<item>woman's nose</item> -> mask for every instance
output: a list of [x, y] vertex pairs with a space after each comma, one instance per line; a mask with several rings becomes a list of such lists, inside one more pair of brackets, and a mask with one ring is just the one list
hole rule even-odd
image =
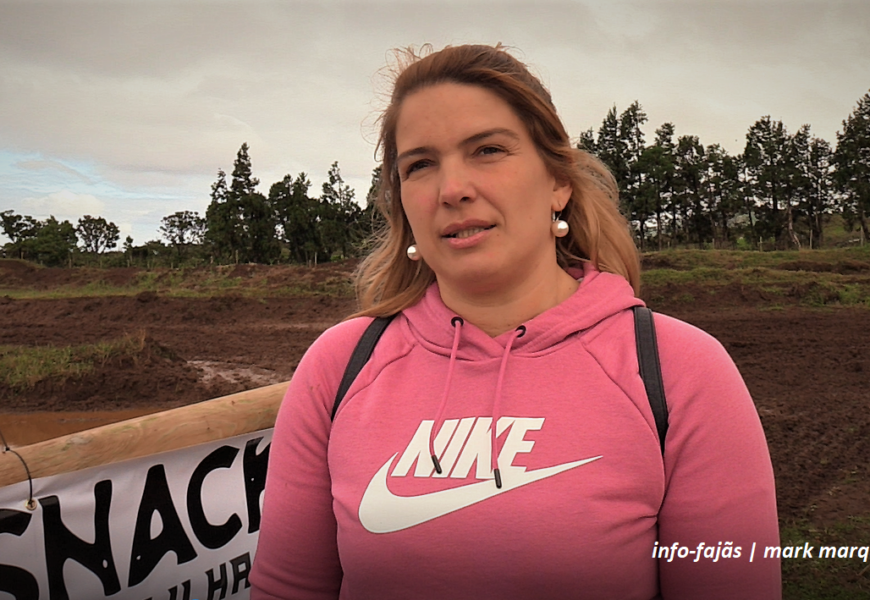
[[470, 171], [462, 160], [443, 160], [440, 171], [439, 192], [439, 199], [441, 203], [449, 205], [457, 205], [462, 202], [472, 200], [475, 196], [475, 191], [473, 179]]

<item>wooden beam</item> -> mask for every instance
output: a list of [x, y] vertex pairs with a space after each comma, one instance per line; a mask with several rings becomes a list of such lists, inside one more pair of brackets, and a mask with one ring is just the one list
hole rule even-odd
[[[289, 383], [284, 382], [162, 412], [156, 413], [13, 449], [25, 460], [33, 479], [74, 471], [187, 447], [273, 427], [279, 406]], [[3, 450], [0, 454], [0, 487], [27, 480], [27, 475], [19, 456]]]

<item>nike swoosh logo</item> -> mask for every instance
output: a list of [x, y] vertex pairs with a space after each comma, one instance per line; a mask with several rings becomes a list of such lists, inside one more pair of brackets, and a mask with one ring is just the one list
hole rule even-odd
[[600, 456], [521, 473], [511, 473], [511, 478], [504, 478], [502, 489], [497, 488], [492, 480], [485, 481], [417, 496], [397, 496], [390, 491], [387, 485], [388, 470], [398, 453], [392, 456], [374, 476], [367, 487], [360, 504], [359, 511], [360, 522], [367, 531], [374, 533], [390, 533], [409, 528], [483, 501], [506, 492], [555, 475], [602, 458]]

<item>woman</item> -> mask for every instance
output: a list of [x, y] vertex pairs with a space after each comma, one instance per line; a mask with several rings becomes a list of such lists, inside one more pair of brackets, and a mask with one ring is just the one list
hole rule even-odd
[[[573, 148], [544, 87], [501, 47], [459, 46], [415, 58], [400, 73], [381, 123], [382, 181], [379, 202], [389, 229], [358, 275], [361, 315], [326, 331], [301, 361], [279, 414], [271, 450], [258, 553], [251, 577], [254, 598], [617, 598], [622, 599], [777, 598], [780, 586], [778, 561], [749, 551], [779, 544], [772, 470], [757, 412], [735, 367], [719, 343], [693, 327], [660, 314], [655, 317], [670, 426], [663, 453], [638, 368], [631, 308], [643, 303], [634, 296], [640, 282], [637, 252], [617, 208], [614, 180], [597, 160]], [[336, 390], [352, 351], [373, 316], [398, 313], [331, 420]]]

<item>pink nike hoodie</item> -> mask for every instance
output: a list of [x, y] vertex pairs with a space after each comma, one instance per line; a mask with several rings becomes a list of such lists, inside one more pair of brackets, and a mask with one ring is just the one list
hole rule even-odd
[[641, 304], [623, 278], [587, 267], [580, 286], [568, 300], [495, 339], [457, 317], [441, 301], [437, 285], [391, 323], [343, 401], [333, 422], [330, 416], [337, 388], [353, 348], [371, 319], [353, 319], [329, 329], [311, 346], [297, 369], [279, 413], [271, 449], [258, 550], [251, 575], [252, 599], [518, 599], [576, 598], [632, 600], [780, 599], [780, 560], [764, 557], [764, 548], [779, 545], [773, 474], [765, 439], [752, 399], [732, 361], [718, 342], [695, 327], [659, 314], [655, 318], [670, 424], [663, 458], [638, 366], [631, 307]]

